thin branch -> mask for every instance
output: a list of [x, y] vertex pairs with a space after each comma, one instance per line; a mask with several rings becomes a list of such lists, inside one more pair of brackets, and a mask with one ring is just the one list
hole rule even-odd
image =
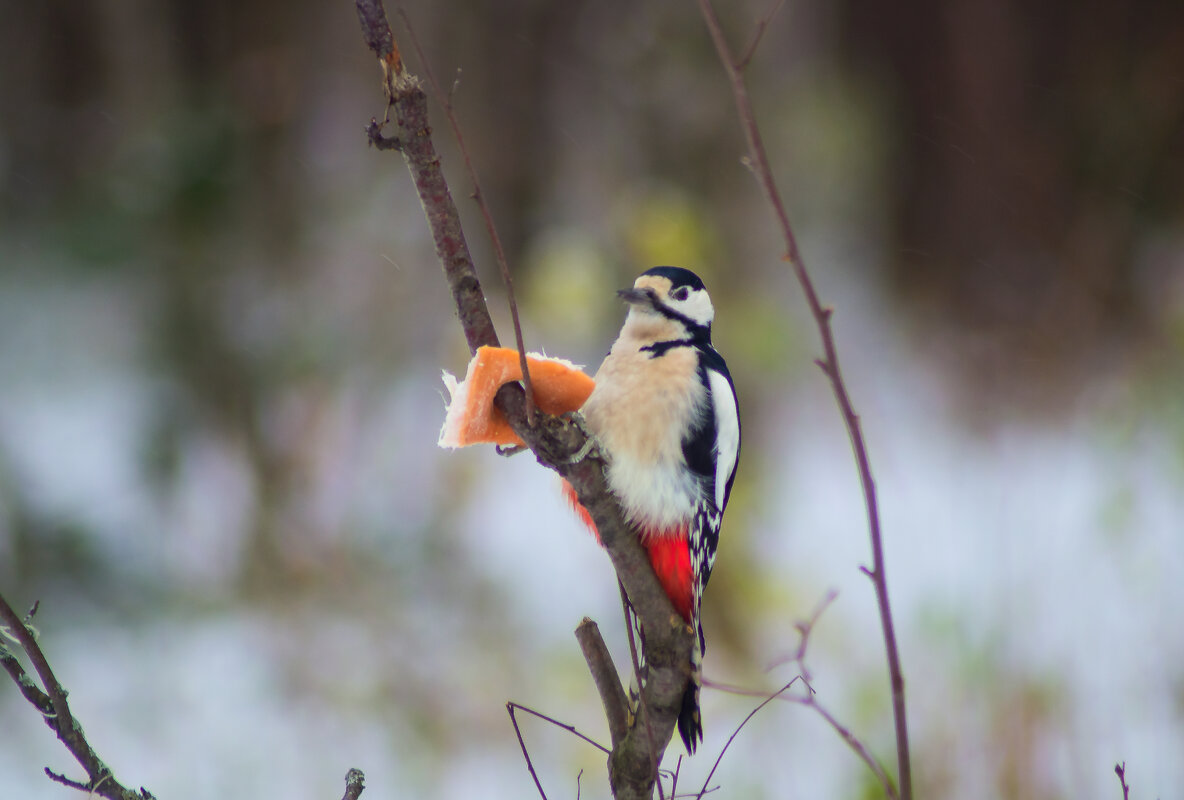
[[783, 695], [779, 697], [770, 698], [767, 691], [752, 689], [704, 678], [703, 686], [733, 695], [774, 699], [807, 707], [814, 709], [868, 767], [884, 789], [889, 800], [896, 800], [900, 796], [889, 775], [863, 742], [818, 702], [815, 691], [801, 674], [799, 676], [807, 686], [807, 693], [803, 695]]
[[742, 56], [737, 62], [737, 70], [743, 72], [751, 61], [771, 21], [780, 11], [785, 4], [786, 0], [777, 0], [776, 4], [771, 8], [769, 12], [758, 20], [752, 37]]
[[766, 672], [788, 663], [796, 663], [799, 671], [805, 680], [809, 681], [811, 677], [805, 663], [805, 658], [810, 636], [820, 617], [830, 606], [838, 596], [838, 591], [831, 589], [826, 594], [808, 620], [795, 622], [794, 627], [799, 635], [799, 642], [794, 654], [774, 661], [769, 665]]
[[531, 776], [543, 800], [547, 800], [547, 797], [535, 770], [516, 719], [515, 710], [517, 704], [508, 701], [506, 708], [511, 720], [522, 752]]
[[750, 165], [778, 222], [786, 247], [785, 257], [792, 267], [805, 296], [817, 326], [824, 354], [819, 365], [828, 378], [845, 424], [856, 461], [865, 501], [873, 562], [871, 576], [879, 608], [891, 688], [901, 795], [906, 800], [913, 798], [904, 684], [888, 593], [876, 491], [864, 437], [842, 376], [831, 326], [832, 310], [822, 305], [803, 261], [763, 145], [750, 99], [737, 61], [732, 54], [710, 0], [698, 0], [701, 12], [731, 86], [740, 122], [746, 141]]
[[800, 680], [800, 676], [796, 676], [776, 692], [766, 698], [751, 711], [729, 737], [723, 748], [722, 748], [705, 781], [702, 788], [696, 797], [700, 798], [707, 793], [709, 783], [728, 748], [744, 727], [753, 717], [767, 705], [791, 687], [796, 681]]
[[45, 689], [56, 716], [61, 719], [69, 718], [70, 714], [67, 699], [67, 693], [58, 681], [34, 636], [29, 629], [25, 620], [19, 617], [4, 598], [0, 595], [0, 622], [27, 654]]
[[[91, 794], [98, 790], [98, 787], [93, 787], [87, 784], [75, 781], [62, 774], [54, 772], [50, 768], [45, 767], [44, 772], [52, 781], [71, 788]], [[105, 781], [106, 777], [100, 781], [100, 785]]]
[[58, 680], [30, 628], [28, 621], [35, 611], [36, 605], [23, 620], [0, 594], [0, 627], [24, 650], [44, 688], [44, 692], [37, 688], [7, 647], [0, 646], [0, 661], [23, 695], [42, 715], [43, 719], [87, 774], [88, 783], [79, 783], [46, 769], [47, 776], [59, 783], [113, 800], [146, 800], [153, 797], [145, 788], [136, 792], [125, 787], [117, 781], [111, 771], [102, 761], [86, 738], [81, 726], [72, 715], [67, 699], [67, 693]]
[[[43, 716], [52, 717], [56, 715], [52, 702], [48, 695], [43, 692], [26, 672], [14, 654], [4, 644], [0, 642], [0, 664], [9, 674], [21, 693], [29, 703], [33, 705]], [[0, 628], [0, 633], [6, 632], [6, 628]]]
[[1123, 793], [1123, 800], [1129, 800], [1129, 787], [1125, 779], [1125, 761], [1115, 765], [1115, 772], [1120, 782]]
[[[498, 346], [499, 342], [493, 326], [457, 212], [432, 141], [425, 96], [416, 77], [406, 71], [380, 0], [355, 0], [365, 40], [378, 59], [383, 75], [383, 85], [387, 101], [385, 120], [393, 120], [397, 130], [387, 141], [402, 154], [412, 174], [432, 234], [437, 256], [443, 268], [471, 353], [483, 345]], [[372, 119], [368, 131], [371, 142], [375, 141], [383, 126]]]
[[830, 606], [838, 596], [837, 590], [831, 589], [826, 594], [809, 619], [805, 621], [799, 621], [794, 625], [800, 636], [798, 648], [794, 658], [805, 673], [805, 658], [811, 633], [816, 626], [821, 616]]
[[811, 687], [811, 692], [800, 700], [794, 697], [794, 701], [814, 709], [864, 762], [872, 772], [885, 790], [889, 800], [896, 800], [900, 797], [899, 793], [890, 776], [879, 761], [873, 756], [867, 746], [847, 728], [843, 725], [824, 707], [818, 702], [816, 694]]
[[341, 800], [357, 800], [362, 793], [365, 787], [364, 783], [365, 779], [364, 773], [360, 770], [355, 768], [350, 768], [345, 777], [346, 785], [346, 789]]
[[387, 84], [388, 96], [391, 94], [389, 84], [394, 75], [403, 71], [403, 67], [400, 54], [387, 21], [381, 0], [355, 0], [359, 20], [367, 46], [378, 57], [384, 73], [384, 83]]
[[507, 708], [511, 708], [520, 710], [530, 714], [554, 725], [572, 734], [595, 747], [606, 754], [611, 754], [611, 750], [577, 730], [574, 726], [560, 722], [549, 716], [523, 705], [511, 701], [507, 703]]
[[525, 389], [527, 423], [533, 428], [535, 424], [535, 410], [534, 395], [510, 270], [503, 246], [467, 147], [451, 101], [452, 92], [443, 92], [434, 75], [405, 9], [400, 4], [397, 11], [407, 30], [413, 46], [435, 98], [441, 105], [449, 122], [473, 190], [473, 197], [482, 215], [506, 291]]
[[640, 662], [635, 632], [635, 621], [632, 615], [628, 596], [622, 583], [618, 582], [624, 621], [624, 628], [626, 632], [630, 656], [631, 668], [633, 672], [634, 679], [639, 691], [642, 685], [642, 678], [640, 670]]
[[[880, 783], [890, 800], [899, 798], [897, 790], [881, 763], [873, 757], [866, 745], [819, 703], [816, 692], [811, 684], [808, 670], [805, 663], [810, 637], [821, 616], [837, 596], [837, 592], [830, 590], [819, 604], [809, 619], [794, 624], [800, 638], [793, 656], [773, 663], [769, 670], [787, 663], [794, 664], [807, 690], [804, 695], [782, 695], [776, 699], [813, 708], [866, 764]], [[732, 694], [756, 697], [768, 697], [767, 692], [760, 690], [752, 690], [730, 684], [704, 679], [703, 685]]]

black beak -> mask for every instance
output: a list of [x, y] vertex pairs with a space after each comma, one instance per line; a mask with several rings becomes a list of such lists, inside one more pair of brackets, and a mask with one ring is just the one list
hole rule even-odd
[[631, 305], [647, 305], [652, 306], [655, 300], [653, 291], [633, 288], [619, 290], [617, 294], [622, 300]]

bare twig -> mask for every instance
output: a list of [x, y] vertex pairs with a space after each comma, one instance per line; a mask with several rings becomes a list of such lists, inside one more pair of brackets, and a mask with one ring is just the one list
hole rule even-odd
[[742, 72], [746, 69], [754, 55], [771, 21], [780, 11], [787, 0], [778, 0], [766, 15], [758, 19], [754, 32], [749, 44], [736, 64], [737, 69]]
[[776, 692], [766, 698], [751, 711], [729, 737], [712, 767], [700, 791], [696, 797], [700, 798], [707, 793], [709, 783], [728, 748], [743, 728], [759, 711], [791, 687], [796, 681], [800, 680], [800, 676], [796, 676]]
[[810, 692], [799, 700], [795, 697], [794, 701], [814, 709], [864, 762], [872, 772], [884, 789], [889, 800], [897, 800], [900, 796], [898, 789], [883, 766], [871, 753], [865, 744], [846, 727], [839, 722], [818, 700], [815, 692], [811, 686]]
[[638, 644], [636, 640], [635, 623], [631, 610], [628, 597], [623, 584], [618, 582], [623, 614], [624, 626], [627, 636], [627, 641], [629, 649], [631, 666], [635, 682], [639, 691], [643, 683], [640, 668], [640, 661], [638, 653]]
[[[810, 636], [820, 617], [838, 595], [832, 589], [825, 596], [809, 619], [794, 624], [799, 636], [797, 648], [792, 656], [775, 662], [769, 669], [789, 663], [794, 665], [806, 688], [806, 692], [802, 695], [784, 694], [772, 698], [813, 708], [866, 764], [881, 784], [889, 800], [897, 800], [900, 796], [885, 769], [872, 755], [865, 744], [839, 721], [818, 701], [816, 692], [811, 684], [808, 670], [805, 663]], [[732, 694], [756, 697], [768, 697], [767, 692], [704, 679], [702, 685]]]
[[106, 781], [106, 776], [94, 787], [71, 779], [62, 774], [54, 772], [50, 768], [45, 767], [44, 772], [52, 781], [68, 787], [92, 794], [98, 791], [99, 786]]
[[430, 135], [425, 96], [420, 88], [418, 79], [405, 69], [380, 0], [355, 0], [359, 18], [367, 44], [378, 58], [383, 74], [383, 85], [387, 100], [386, 119], [393, 119], [397, 129], [393, 137], [385, 140], [381, 135], [382, 125], [373, 119], [367, 129], [370, 142], [394, 142], [393, 148], [402, 154], [412, 173], [432, 233], [438, 259], [443, 267], [470, 350], [474, 352], [481, 345], [497, 346], [499, 342], [476, 273], [459, 218]]
[[[568, 732], [597, 748], [602, 752], [611, 756], [612, 751], [579, 731], [573, 726], [559, 721], [547, 715], [515, 702], [509, 701], [506, 705], [507, 711], [510, 717], [529, 770], [540, 793], [545, 799], [545, 795], [528, 753], [526, 745], [515, 715], [515, 710], [520, 710], [539, 718]], [[577, 794], [578, 792], [579, 776], [577, 776]], [[596, 623], [591, 623], [594, 627]]]
[[812, 678], [805, 664], [805, 658], [810, 636], [823, 612], [834, 602], [839, 594], [833, 589], [828, 591], [811, 616], [808, 620], [795, 622], [794, 627], [799, 635], [799, 640], [796, 650], [792, 655], [773, 661], [765, 671], [769, 671], [787, 663], [796, 663], [799, 671], [807, 682]]
[[879, 608], [891, 689], [901, 796], [907, 800], [913, 798], [905, 698], [905, 687], [889, 600], [876, 491], [865, 441], [842, 375], [831, 326], [832, 309], [822, 305], [803, 261], [785, 208], [774, 180], [739, 64], [732, 54], [710, 0], [698, 0], [701, 12], [733, 91], [740, 122], [746, 141], [750, 165], [778, 222], [786, 247], [785, 258], [791, 265], [805, 296], [818, 329], [824, 356], [816, 362], [829, 380], [852, 445], [865, 500], [873, 565], [868, 573], [872, 580]]
[[606, 754], [611, 754], [611, 750], [593, 739], [578, 731], [574, 726], [560, 722], [549, 716], [526, 706], [511, 701], [507, 703], [507, 708], [518, 709], [552, 724], [572, 734], [595, 747]]
[[[0, 642], [0, 664], [8, 673], [26, 700], [36, 708], [44, 717], [51, 718], [56, 715], [51, 698], [38, 688], [33, 680], [25, 671], [18, 659], [4, 644]], [[6, 628], [0, 627], [0, 632], [4, 632]]]
[[506, 291], [525, 389], [527, 423], [533, 427], [535, 423], [535, 410], [534, 395], [510, 270], [503, 246], [474, 167], [451, 101], [452, 91], [443, 92], [434, 75], [405, 9], [398, 5], [397, 11], [407, 30], [413, 46], [435, 98], [441, 105], [449, 122], [470, 181], [473, 186], [473, 197], [482, 215]]
[[346, 789], [341, 800], [358, 800], [364, 789], [365, 776], [361, 770], [354, 768], [350, 768], [345, 777], [346, 785]]
[[1129, 787], [1125, 779], [1125, 761], [1115, 765], [1115, 772], [1119, 779], [1123, 793], [1123, 800], [1129, 800]]
[[[811, 708], [819, 714], [862, 761], [866, 764], [883, 788], [889, 800], [897, 800], [899, 793], [883, 766], [871, 753], [867, 746], [817, 700], [816, 692], [803, 676], [799, 675], [807, 687], [806, 693], [802, 695], [791, 694], [773, 698], [778, 700]], [[740, 696], [769, 698], [768, 692], [764, 690], [757, 690], [708, 679], [703, 680], [704, 687]]]
[[[619, 504], [606, 487], [603, 459], [594, 454], [572, 460], [588, 442], [586, 434], [570, 421], [539, 414], [533, 427], [526, 420], [524, 387], [509, 383], [495, 395], [495, 405], [542, 464], [561, 473], [592, 518], [616, 572], [646, 630], [648, 677], [643, 693], [646, 712], [638, 715], [624, 738], [614, 746], [609, 762], [609, 783], [617, 799], [650, 797], [658, 774], [654, 768], [674, 732], [682, 695], [690, 679], [688, 668], [694, 635], [684, 625], [671, 622], [680, 619], [656, 578], [635, 533], [624, 523]], [[355, 0], [365, 39], [379, 60], [388, 98], [387, 117], [397, 130], [388, 140], [382, 136], [382, 125], [373, 120], [367, 131], [371, 141], [396, 142], [413, 179], [470, 349], [499, 344], [449, 190], [432, 142], [425, 97], [417, 79], [403, 67], [380, 0]], [[657, 748], [649, 747], [650, 725]]]
[[506, 708], [511, 720], [524, 757], [529, 771], [541, 797], [545, 800], [547, 800], [547, 797], [531, 761], [528, 750], [526, 746], [515, 716], [515, 708], [520, 707], [516, 704], [508, 701]]
[[25, 651], [44, 689], [38, 689], [12, 653], [0, 644], [0, 661], [23, 695], [42, 715], [43, 719], [87, 773], [88, 781], [84, 783], [72, 780], [45, 768], [47, 776], [61, 784], [112, 800], [147, 800], [153, 797], [144, 787], [137, 792], [123, 786], [98, 756], [84, 734], [81, 726], [73, 716], [67, 700], [67, 693], [58, 680], [28, 624], [37, 606], [23, 619], [12, 608], [4, 598], [0, 595], [0, 624], [11, 638]]

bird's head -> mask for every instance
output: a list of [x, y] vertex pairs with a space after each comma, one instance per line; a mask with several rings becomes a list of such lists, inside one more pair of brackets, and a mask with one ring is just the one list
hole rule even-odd
[[642, 324], [668, 323], [673, 327], [681, 326], [685, 336], [710, 338], [710, 325], [714, 317], [714, 308], [702, 281], [694, 272], [680, 267], [661, 266], [650, 269], [640, 275], [631, 289], [620, 290], [617, 294], [631, 306], [626, 323], [634, 322]]

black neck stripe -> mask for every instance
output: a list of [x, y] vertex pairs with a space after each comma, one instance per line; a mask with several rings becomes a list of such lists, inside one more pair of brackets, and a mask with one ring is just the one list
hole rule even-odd
[[685, 326], [689, 331], [693, 331], [698, 328], [705, 327], [696, 323], [691, 319], [683, 314], [670, 308], [654, 298], [652, 302], [653, 307], [661, 314], [669, 319], [679, 322]]
[[686, 339], [670, 340], [656, 342], [650, 345], [642, 346], [639, 350], [651, 353], [651, 358], [657, 358], [662, 356], [670, 350], [679, 347], [692, 347], [696, 345], [696, 340], [691, 338]]
[[704, 325], [696, 322], [689, 317], [661, 303], [657, 298], [653, 296], [651, 304], [653, 308], [668, 319], [678, 322], [684, 326], [696, 342], [710, 342], [710, 324]]
[[690, 331], [690, 336], [686, 338], [660, 341], [641, 347], [640, 350], [652, 353], [651, 358], [660, 357], [670, 350], [679, 347], [692, 347], [702, 351], [711, 349], [709, 330], [706, 326], [697, 326]]

